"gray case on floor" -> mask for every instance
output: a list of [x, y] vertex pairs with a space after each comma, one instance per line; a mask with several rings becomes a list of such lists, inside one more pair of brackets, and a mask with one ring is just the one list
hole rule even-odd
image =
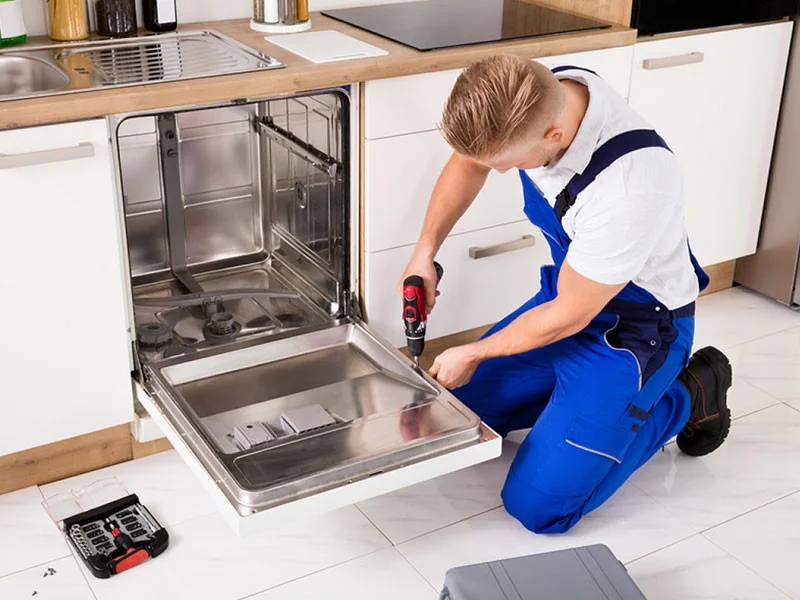
[[593, 545], [578, 548], [453, 568], [447, 572], [440, 600], [647, 600], [629, 576], [626, 569], [605, 545]]

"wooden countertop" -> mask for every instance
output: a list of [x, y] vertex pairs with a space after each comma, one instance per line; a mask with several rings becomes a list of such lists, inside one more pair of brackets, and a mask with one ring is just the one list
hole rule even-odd
[[[135, 111], [206, 104], [237, 99], [255, 99], [274, 95], [386, 78], [465, 67], [475, 60], [500, 52], [531, 58], [629, 45], [636, 41], [636, 30], [615, 24], [609, 29], [421, 52], [316, 13], [311, 15], [313, 30], [335, 29], [389, 51], [387, 56], [322, 64], [315, 64], [265, 41], [263, 34], [251, 30], [247, 19], [184, 24], [181, 31], [210, 29], [229, 36], [248, 46], [274, 57], [288, 66], [284, 69], [113, 89], [91, 91], [23, 100], [0, 102], [0, 130], [78, 120]], [[23, 49], [50, 42], [45, 38], [37, 38], [18, 48]]]

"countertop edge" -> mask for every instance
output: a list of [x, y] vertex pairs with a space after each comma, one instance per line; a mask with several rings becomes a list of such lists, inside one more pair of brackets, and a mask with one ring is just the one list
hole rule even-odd
[[[483, 57], [505, 53], [532, 59], [549, 56], [633, 45], [637, 38], [636, 30], [618, 25], [602, 30], [525, 39], [426, 52], [419, 52], [346, 25], [326, 20], [319, 29], [334, 28], [390, 51], [388, 56], [315, 65], [263, 41], [258, 49], [274, 56], [288, 65], [279, 70], [209, 77], [199, 79], [104, 90], [97, 90], [37, 98], [0, 102], [0, 130], [19, 128], [104, 117], [114, 114], [222, 103], [235, 100], [256, 100], [272, 96], [389, 78], [462, 68]], [[189, 24], [182, 27], [184, 31], [210, 29], [226, 34], [252, 47], [255, 37], [243, 41], [242, 20]]]

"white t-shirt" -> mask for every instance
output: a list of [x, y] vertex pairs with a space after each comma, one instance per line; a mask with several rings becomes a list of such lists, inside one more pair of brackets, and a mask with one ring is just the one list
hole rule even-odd
[[[698, 283], [689, 255], [685, 222], [685, 203], [682, 170], [673, 154], [664, 148], [646, 148], [623, 156], [604, 171], [581, 193], [562, 219], [562, 224], [571, 241], [566, 260], [574, 270], [585, 277], [604, 284], [620, 284], [631, 281], [648, 291], [671, 310], [695, 301], [699, 293]], [[561, 159], [552, 165], [526, 171], [551, 205], [573, 176], [586, 168], [594, 151], [605, 142], [618, 134], [635, 129], [654, 129], [632, 109], [621, 96], [599, 77], [580, 70], [568, 70], [558, 74], [558, 78], [568, 78], [587, 85], [590, 96], [588, 108], [574, 140]]]

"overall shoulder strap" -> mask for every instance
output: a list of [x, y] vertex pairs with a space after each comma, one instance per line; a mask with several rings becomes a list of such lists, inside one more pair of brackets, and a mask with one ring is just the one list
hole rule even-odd
[[551, 69], [552, 74], [557, 74], [564, 71], [571, 70], [578, 70], [590, 73], [599, 77], [599, 75], [594, 71], [590, 69], [582, 67], [571, 65], [562, 65]]
[[640, 129], [624, 132], [608, 140], [598, 148], [594, 152], [589, 163], [582, 173], [576, 174], [570, 181], [558, 197], [554, 209], [560, 220], [564, 215], [574, 203], [578, 195], [596, 179], [599, 174], [623, 156], [641, 149], [658, 147], [670, 150], [665, 141], [653, 130]]

